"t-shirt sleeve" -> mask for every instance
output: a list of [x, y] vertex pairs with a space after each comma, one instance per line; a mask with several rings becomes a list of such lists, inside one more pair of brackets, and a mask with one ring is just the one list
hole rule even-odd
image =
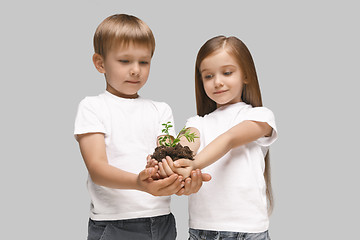
[[100, 104], [95, 101], [92, 101], [92, 99], [87, 97], [81, 101], [78, 107], [78, 110], [75, 121], [74, 135], [77, 140], [77, 135], [81, 134], [90, 133], [100, 132], [106, 134], [106, 130], [104, 126], [103, 122], [101, 118], [101, 108]]
[[173, 127], [169, 129], [169, 134], [172, 136], [176, 137], [175, 126], [172, 110], [168, 104], [164, 103], [160, 103], [159, 107], [160, 113], [160, 118], [158, 136], [164, 135], [163, 131], [161, 130], [165, 127], [161, 124], [164, 124], [170, 122]]
[[200, 132], [201, 122], [201, 117], [197, 116], [196, 116], [189, 118], [186, 123], [185, 127], [187, 128], [191, 128], [190, 127], [198, 129]]
[[256, 140], [255, 142], [261, 146], [267, 147], [271, 145], [274, 141], [275, 142], [278, 136], [277, 129], [275, 122], [275, 118], [273, 112], [269, 109], [265, 107], [256, 107], [254, 108], [250, 108], [245, 120], [250, 120], [260, 122], [265, 122], [269, 124], [269, 126], [271, 126], [273, 130], [271, 136], [266, 137], [262, 137]]

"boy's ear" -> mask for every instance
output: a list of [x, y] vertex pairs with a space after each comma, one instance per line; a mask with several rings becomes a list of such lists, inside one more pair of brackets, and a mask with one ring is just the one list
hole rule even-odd
[[104, 63], [104, 59], [103, 58], [100, 54], [96, 53], [93, 56], [93, 62], [96, 69], [101, 73], [105, 73]]

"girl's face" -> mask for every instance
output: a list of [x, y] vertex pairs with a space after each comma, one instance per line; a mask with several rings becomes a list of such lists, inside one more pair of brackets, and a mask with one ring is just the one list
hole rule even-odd
[[229, 104], [237, 103], [242, 101], [241, 97], [242, 93], [243, 86], [245, 79], [243, 72], [239, 65], [231, 55], [229, 55], [225, 49], [220, 49], [210, 55], [203, 60], [200, 65], [200, 71], [204, 87], [206, 93], [209, 98], [216, 102], [217, 106], [218, 107]]

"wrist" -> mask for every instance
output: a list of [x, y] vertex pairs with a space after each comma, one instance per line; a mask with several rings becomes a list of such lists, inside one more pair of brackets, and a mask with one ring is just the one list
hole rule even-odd
[[140, 191], [147, 192], [145, 185], [143, 183], [144, 180], [142, 180], [141, 173], [139, 173], [136, 178], [136, 180], [134, 184], [134, 189]]
[[195, 156], [192, 164], [192, 170], [201, 169], [200, 167], [201, 167], [199, 163], [199, 161]]

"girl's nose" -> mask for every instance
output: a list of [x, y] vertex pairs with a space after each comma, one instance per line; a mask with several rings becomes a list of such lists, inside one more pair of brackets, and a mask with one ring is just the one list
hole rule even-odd
[[221, 82], [221, 77], [217, 76], [215, 76], [214, 83], [215, 87], [218, 88], [223, 86], [224, 85], [222, 81]]

